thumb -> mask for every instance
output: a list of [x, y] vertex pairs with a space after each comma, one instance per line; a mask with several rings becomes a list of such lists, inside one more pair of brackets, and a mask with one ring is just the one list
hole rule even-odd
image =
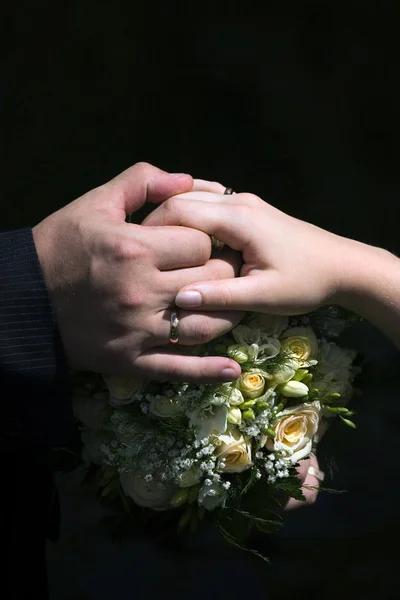
[[237, 310], [265, 312], [268, 297], [267, 292], [266, 277], [264, 273], [262, 276], [249, 276], [216, 281], [207, 281], [189, 285], [181, 289], [175, 298], [175, 302], [178, 307], [188, 309], [201, 308], [207, 310]]
[[137, 211], [147, 202], [160, 203], [172, 196], [192, 190], [193, 184], [193, 180], [190, 175], [181, 173], [168, 173], [148, 163], [140, 162], [129, 168], [110, 181], [107, 185], [112, 188], [116, 208], [123, 210], [126, 215]]

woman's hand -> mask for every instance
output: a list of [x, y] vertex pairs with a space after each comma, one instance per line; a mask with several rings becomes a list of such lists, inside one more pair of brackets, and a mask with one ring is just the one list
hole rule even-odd
[[336, 235], [285, 214], [251, 194], [222, 195], [224, 188], [219, 184], [197, 180], [193, 191], [173, 197], [157, 208], [146, 220], [146, 225], [181, 225], [198, 229], [211, 235], [242, 254], [243, 262], [239, 278], [214, 281], [204, 281], [184, 286], [176, 296], [176, 304], [182, 308], [198, 310], [243, 310], [285, 315], [305, 314], [325, 304], [338, 304], [368, 320], [384, 333], [400, 348], [400, 260], [388, 251]]
[[[201, 230], [221, 241], [231, 248], [242, 253], [243, 263], [239, 278], [214, 281], [205, 281], [185, 286], [176, 297], [176, 305], [186, 309], [219, 310], [225, 309], [246, 310], [290, 315], [306, 313], [324, 304], [333, 302], [342, 287], [342, 282], [346, 269], [346, 257], [353, 249], [357, 242], [340, 237], [285, 214], [254, 195], [243, 193], [227, 196], [222, 193], [224, 188], [218, 184], [197, 181], [193, 192], [184, 193], [169, 199], [148, 216], [144, 224], [150, 226], [180, 225]], [[209, 189], [218, 189], [220, 193], [203, 191], [208, 185]]]

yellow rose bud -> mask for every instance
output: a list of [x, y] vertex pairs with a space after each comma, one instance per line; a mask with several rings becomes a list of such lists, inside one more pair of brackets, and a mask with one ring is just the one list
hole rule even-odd
[[265, 378], [261, 374], [254, 372], [250, 372], [243, 374], [239, 380], [239, 388], [245, 398], [254, 399], [259, 397], [263, 394], [265, 386]]
[[188, 502], [189, 504], [193, 504], [197, 499], [200, 486], [201, 485], [197, 484], [189, 489]]
[[254, 411], [250, 408], [243, 411], [242, 415], [243, 419], [248, 420], [253, 420], [255, 419], [255, 415]]
[[227, 418], [228, 422], [235, 425], [239, 425], [241, 423], [242, 417], [242, 413], [240, 409], [236, 407], [233, 407], [229, 409], [229, 410]]
[[246, 345], [230, 345], [227, 350], [227, 352], [228, 356], [240, 364], [242, 364], [248, 361], [248, 346]]
[[292, 380], [283, 385], [278, 387], [278, 390], [283, 396], [291, 398], [303, 397], [307, 395], [309, 391], [308, 387], [304, 383], [297, 381]]
[[181, 488], [173, 495], [170, 502], [172, 507], [177, 508], [181, 506], [186, 503], [187, 499], [188, 501], [189, 492], [188, 488]]
[[180, 488], [187, 488], [191, 487], [199, 482], [201, 478], [201, 470], [195, 466], [188, 469], [179, 475], [178, 475], [176, 483], [178, 484]]
[[238, 407], [242, 410], [246, 410], [245, 409], [253, 407], [256, 403], [256, 400], [248, 400], [244, 402]]
[[240, 405], [244, 402], [244, 398], [242, 393], [239, 389], [235, 388], [233, 388], [229, 397], [228, 401], [231, 407], [232, 406], [236, 406]]
[[295, 373], [292, 379], [298, 381], [304, 381], [304, 379], [308, 373], [308, 371], [307, 369], [303, 369], [299, 368]]

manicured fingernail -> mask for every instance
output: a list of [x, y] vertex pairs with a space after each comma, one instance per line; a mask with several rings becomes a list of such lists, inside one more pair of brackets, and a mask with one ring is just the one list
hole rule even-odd
[[238, 376], [235, 369], [230, 368], [226, 368], [222, 370], [222, 376], [228, 381], [232, 381], [238, 378]]
[[170, 173], [171, 177], [177, 178], [182, 177], [186, 175], [185, 173]]
[[186, 292], [181, 292], [176, 295], [175, 301], [178, 306], [182, 308], [193, 308], [201, 306], [202, 302], [202, 297], [200, 293], [196, 291], [184, 291]]

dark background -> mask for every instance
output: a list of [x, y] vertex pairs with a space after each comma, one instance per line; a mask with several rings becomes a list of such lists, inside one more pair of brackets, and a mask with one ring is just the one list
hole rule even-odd
[[[2, 22], [4, 49], [0, 82], [2, 138], [1, 228], [30, 225], [141, 159], [169, 170], [220, 181], [238, 191], [252, 191], [285, 211], [337, 233], [400, 252], [398, 208], [400, 193], [399, 154], [400, 117], [398, 17], [397, 2], [307, 2], [263, 3], [263, 10], [244, 2], [240, 9], [196, 3], [74, 2], [63, 3], [16, 1], [3, 12]], [[291, 516], [283, 533], [274, 541], [273, 566], [267, 569], [261, 562], [212, 546], [181, 555], [154, 547], [145, 559], [135, 556], [129, 566], [136, 585], [126, 590], [110, 563], [108, 582], [118, 598], [153, 598], [164, 592], [177, 599], [222, 594], [234, 599], [253, 594], [265, 598], [335, 598], [340, 594], [372, 599], [380, 590], [382, 598], [397, 598], [400, 519], [398, 515], [400, 398], [397, 353], [390, 343], [366, 323], [348, 332], [348, 342], [365, 354], [367, 365], [362, 396], [353, 402], [359, 410], [357, 433], [340, 427], [328, 433], [320, 450], [322, 467], [333, 456], [339, 470], [328, 484], [348, 491], [341, 496], [322, 494], [314, 507]], [[74, 598], [103, 598], [95, 575], [91, 592]]]

